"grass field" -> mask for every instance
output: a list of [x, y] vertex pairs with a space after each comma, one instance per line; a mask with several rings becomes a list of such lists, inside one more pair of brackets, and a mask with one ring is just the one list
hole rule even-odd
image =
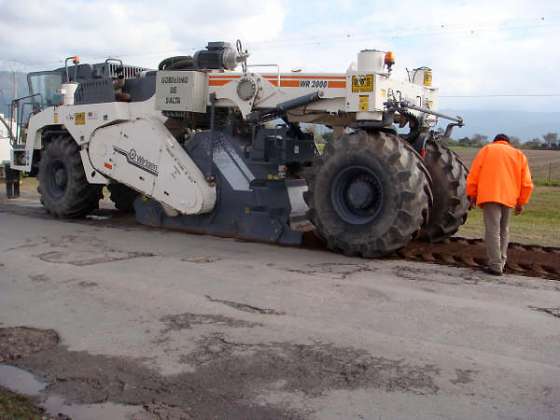
[[[556, 150], [523, 150], [528, 159], [533, 179], [536, 184], [541, 185], [551, 185], [560, 186], [560, 151]], [[465, 163], [469, 167], [476, 154], [481, 149], [465, 147], [452, 147], [453, 150], [459, 154]]]
[[[533, 195], [523, 214], [519, 216], [512, 216], [510, 228], [512, 241], [524, 243], [560, 247], [560, 151], [530, 150], [523, 150], [528, 158], [534, 181], [536, 185]], [[477, 209], [470, 212], [467, 223], [460, 230], [458, 235], [473, 237], [483, 237], [484, 229], [481, 210]], [[458, 147], [454, 149], [461, 157], [468, 167], [479, 149]], [[550, 167], [550, 180], [548, 177]]]
[[[512, 216], [510, 228], [511, 241], [529, 244], [534, 244], [560, 247], [560, 187], [537, 186], [530, 202], [526, 207], [525, 212], [519, 216]], [[458, 234], [462, 236], [473, 237], [483, 237], [484, 229], [481, 209], [475, 209], [469, 213], [469, 217], [467, 223], [459, 230]]]

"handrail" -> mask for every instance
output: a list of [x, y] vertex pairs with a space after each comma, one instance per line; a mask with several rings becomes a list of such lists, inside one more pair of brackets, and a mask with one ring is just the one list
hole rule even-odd
[[110, 68], [111, 62], [119, 63], [120, 67], [123, 67], [123, 60], [121, 59], [110, 57], [108, 57], [105, 61], [105, 67], [104, 69], [106, 73], [106, 76], [111, 77], [111, 72]]
[[[10, 121], [10, 126], [9, 133], [11, 134], [10, 139], [10, 143], [13, 148], [17, 143], [19, 136], [19, 131], [22, 127], [23, 109], [19, 113], [20, 109], [19, 103], [22, 101], [33, 98], [38, 97], [40, 98], [40, 107], [42, 107], [42, 94], [40, 93], [33, 94], [14, 99], [11, 104], [11, 113], [13, 117], [15, 111], [17, 107], [16, 119], [17, 117], [16, 126], [16, 131], [14, 135], [13, 127], [14, 119], [12, 118]], [[36, 101], [27, 103], [31, 105], [35, 105]]]
[[67, 57], [65, 60], [66, 83], [69, 83], [70, 81], [68, 63], [71, 59], [74, 65], [74, 81], [76, 81], [78, 72], [78, 65], [80, 61], [78, 56], [70, 56], [72, 57]]
[[249, 64], [251, 65], [247, 65], [247, 67], [275, 67], [277, 70], [277, 80], [278, 86], [280, 86], [281, 76], [280, 70], [280, 66], [277, 64]]
[[[5, 126], [8, 131], [8, 138], [11, 146], [15, 139], [11, 128], [11, 121], [9, 126], [8, 124], [3, 117], [4, 116], [0, 116], [0, 122]], [[4, 139], [6, 137], [0, 137], [0, 139]]]

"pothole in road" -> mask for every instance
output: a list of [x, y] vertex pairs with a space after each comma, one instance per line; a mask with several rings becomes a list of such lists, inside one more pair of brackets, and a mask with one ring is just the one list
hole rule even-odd
[[42, 237], [35, 241], [27, 239], [25, 244], [8, 249], [7, 251], [18, 250], [29, 248], [38, 249], [33, 256], [45, 262], [51, 263], [68, 264], [78, 266], [87, 266], [117, 261], [127, 260], [136, 258], [151, 257], [155, 256], [155, 253], [147, 252], [129, 251], [116, 249], [108, 245], [105, 241], [90, 235], [64, 235], [54, 238]]
[[52, 251], [35, 255], [44, 262], [68, 264], [78, 266], [87, 266], [111, 262], [127, 260], [137, 258], [156, 256], [152, 253], [140, 252], [127, 252], [112, 250], [105, 250], [100, 253], [99, 250], [95, 252], [75, 250], [70, 252], [62, 251]]
[[234, 342], [225, 338], [223, 334], [217, 333], [199, 339], [197, 350], [183, 357], [184, 362], [198, 366], [197, 375], [204, 377], [212, 377], [218, 372], [231, 381], [230, 387], [245, 377], [258, 387], [281, 383], [283, 391], [293, 392], [298, 391], [313, 397], [318, 396], [329, 390], [348, 390], [360, 388], [374, 388], [389, 392], [409, 392], [420, 395], [432, 395], [440, 391], [434, 380], [441, 373], [435, 365], [416, 365], [407, 363], [403, 360], [397, 360], [374, 356], [365, 351], [349, 347], [339, 347], [326, 343], [303, 344], [281, 343], [257, 344]]
[[[302, 267], [304, 268], [280, 267], [276, 267], [282, 270], [293, 273], [309, 275], [327, 275], [335, 279], [343, 280], [353, 275], [364, 272], [375, 272], [378, 270], [366, 263], [361, 264], [351, 263], [318, 263], [316, 264], [307, 264]], [[275, 266], [275, 264], [269, 264], [270, 267]]]
[[[20, 358], [11, 363], [42, 377], [48, 385], [45, 392], [61, 396], [70, 403], [87, 404], [103, 404], [111, 402], [144, 408], [146, 412], [168, 419], [171, 414], [180, 418], [218, 418], [239, 419], [302, 418], [306, 416], [288, 406], [256, 403], [263, 390], [273, 387], [284, 392], [302, 393], [310, 397], [317, 397], [330, 390], [379, 389], [388, 392], [405, 392], [421, 395], [433, 395], [440, 391], [435, 379], [441, 374], [436, 366], [409, 363], [403, 360], [374, 356], [365, 351], [349, 347], [341, 347], [318, 342], [310, 344], [279, 343], [245, 343], [229, 340], [223, 333], [214, 333], [199, 339], [194, 351], [183, 356], [183, 362], [191, 364], [196, 370], [172, 376], [163, 376], [147, 367], [139, 360], [90, 354], [86, 352], [71, 351], [61, 346], [47, 348]], [[188, 319], [189, 323], [208, 320]]]
[[554, 307], [550, 308], [542, 307], [529, 306], [529, 308], [536, 311], [545, 313], [554, 317], [560, 318], [560, 307]]
[[54, 330], [44, 330], [26, 327], [9, 327], [7, 328], [0, 328], [0, 363], [11, 362], [34, 353], [50, 349], [56, 347], [59, 342], [59, 338], [57, 334]]
[[36, 395], [46, 387], [46, 384], [40, 381], [32, 374], [26, 371], [13, 366], [0, 364], [0, 386], [8, 389], [14, 392], [30, 396]]
[[189, 329], [194, 325], [211, 325], [224, 326], [234, 328], [251, 328], [264, 325], [263, 324], [241, 320], [220, 315], [184, 313], [183, 314], [169, 315], [163, 317], [159, 320], [166, 325], [166, 329], [161, 332], [166, 333], [170, 331], [175, 331]]
[[398, 265], [393, 268], [393, 272], [397, 277], [409, 280], [454, 285], [461, 285], [465, 284], [476, 285], [483, 279], [476, 274], [464, 269], [456, 269], [452, 276], [447, 271], [439, 269], [435, 266], [428, 266], [428, 268], [424, 268], [419, 266], [414, 266]]
[[141, 407], [112, 403], [90, 404], [86, 405], [66, 403], [65, 399], [56, 395], [45, 396], [41, 394], [46, 387], [46, 383], [40, 381], [32, 374], [16, 367], [0, 364], [0, 419], [28, 419], [61, 420], [105, 419], [120, 420], [130, 419], [141, 420], [149, 418], [142, 415], [146, 412]]
[[470, 383], [474, 381], [473, 376], [473, 375], [478, 373], [478, 371], [469, 369], [455, 369], [456, 377], [455, 379], [451, 379], [450, 382], [455, 385], [459, 385], [466, 384]]
[[240, 311], [251, 313], [256, 313], [264, 315], [285, 315], [285, 312], [276, 310], [269, 308], [264, 308], [251, 305], [244, 303], [237, 302], [233, 301], [214, 298], [208, 295], [204, 296], [211, 302], [220, 303], [227, 306], [231, 307]]
[[211, 256], [194, 256], [192, 257], [186, 257], [182, 259], [181, 260], [181, 261], [199, 264], [205, 264], [217, 262], [223, 259], [221, 257]]
[[45, 283], [50, 281], [51, 279], [46, 275], [42, 274], [39, 274], [35, 275], [31, 275], [29, 276], [30, 280], [36, 283]]

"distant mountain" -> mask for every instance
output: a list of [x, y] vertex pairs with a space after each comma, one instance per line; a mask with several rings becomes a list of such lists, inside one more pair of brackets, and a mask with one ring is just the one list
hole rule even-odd
[[[1, 113], [7, 116], [10, 114], [10, 105], [13, 98], [13, 76], [12, 72], [6, 71], [0, 71], [0, 113]], [[19, 98], [28, 94], [27, 82], [25, 73], [16, 73], [17, 95]]]
[[[448, 109], [441, 112], [454, 116], [458, 115], [462, 116], [465, 122], [465, 127], [454, 129], [453, 136], [455, 138], [469, 137], [475, 134], [480, 134], [485, 135], [491, 138], [495, 135], [502, 132], [519, 138], [524, 142], [543, 135], [549, 132], [556, 132], [560, 133], [560, 112], [534, 112], [512, 111], [456, 110], [450, 110]], [[440, 119], [440, 125], [445, 126], [446, 122]]]

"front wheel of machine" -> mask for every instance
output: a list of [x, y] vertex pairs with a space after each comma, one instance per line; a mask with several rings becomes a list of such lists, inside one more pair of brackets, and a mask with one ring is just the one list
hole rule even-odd
[[469, 204], [466, 192], [466, 182], [468, 170], [455, 153], [438, 142], [431, 140], [426, 143], [426, 154], [424, 158], [424, 162], [432, 178], [432, 189], [434, 201], [428, 222], [420, 233], [420, 239], [430, 242], [440, 242], [455, 234], [460, 226], [464, 224], [467, 218]]
[[41, 201], [47, 211], [57, 217], [66, 218], [79, 218], [98, 208], [99, 201], [102, 189], [100, 185], [89, 184], [84, 171], [79, 151], [79, 147], [69, 135], [62, 135], [53, 139], [47, 146], [41, 157], [39, 172], [38, 176]]
[[416, 154], [406, 146], [400, 138], [393, 134], [382, 132], [368, 133], [360, 131], [344, 136], [328, 145], [326, 151], [316, 162], [307, 174], [308, 190], [304, 197], [309, 207], [308, 217], [315, 226], [319, 235], [326, 240], [328, 248], [349, 255], [358, 255], [364, 257], [378, 257], [387, 255], [407, 245], [416, 235], [429, 216], [430, 200], [430, 186], [423, 164]]

